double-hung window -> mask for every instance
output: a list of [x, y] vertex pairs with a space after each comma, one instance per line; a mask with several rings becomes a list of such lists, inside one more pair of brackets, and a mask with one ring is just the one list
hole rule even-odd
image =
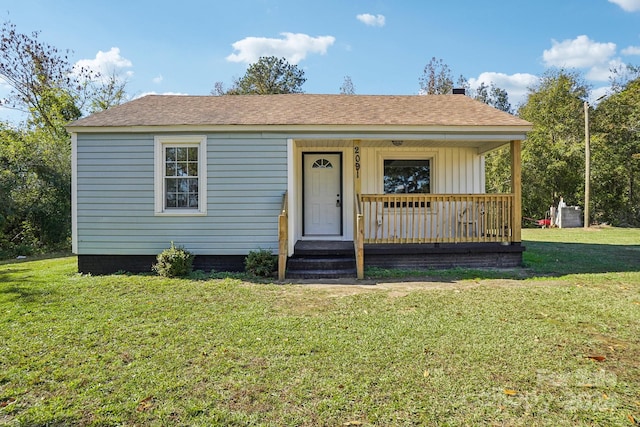
[[206, 136], [156, 136], [155, 141], [155, 214], [174, 215], [199, 215], [206, 214]]

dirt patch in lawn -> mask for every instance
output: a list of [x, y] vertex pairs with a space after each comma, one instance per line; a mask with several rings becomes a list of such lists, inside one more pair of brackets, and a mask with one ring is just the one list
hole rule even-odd
[[[419, 291], [450, 290], [454, 292], [461, 292], [465, 290], [479, 287], [508, 288], [527, 286], [531, 286], [532, 282], [523, 282], [522, 280], [508, 279], [457, 280], [444, 280], [436, 278], [432, 280], [425, 278], [407, 278], [400, 280], [391, 280], [387, 279], [371, 280], [343, 279], [329, 280], [303, 280], [287, 284], [291, 286], [297, 286], [326, 291], [328, 296], [346, 296], [369, 292], [387, 292], [390, 297], [401, 297], [413, 292]], [[556, 280], [540, 280], [533, 282], [536, 286], [553, 286], [567, 283]]]

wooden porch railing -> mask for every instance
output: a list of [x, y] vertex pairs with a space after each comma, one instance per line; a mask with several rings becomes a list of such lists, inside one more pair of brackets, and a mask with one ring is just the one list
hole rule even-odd
[[278, 251], [278, 280], [282, 282], [285, 278], [286, 267], [288, 255], [288, 196], [286, 191], [282, 197], [282, 205], [281, 212], [279, 216], [278, 229], [279, 248]]
[[355, 225], [354, 246], [356, 261], [356, 270], [358, 279], [364, 279], [364, 216], [362, 212], [362, 207], [359, 195], [355, 194]]
[[363, 220], [363, 243], [445, 243], [474, 242], [511, 242], [515, 225], [512, 218], [513, 194], [363, 194], [360, 198]]

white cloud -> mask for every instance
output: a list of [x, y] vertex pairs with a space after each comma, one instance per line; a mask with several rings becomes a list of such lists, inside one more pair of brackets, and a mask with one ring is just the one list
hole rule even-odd
[[630, 56], [631, 55], [640, 55], [640, 46], [629, 46], [621, 51], [622, 54]]
[[305, 34], [284, 32], [281, 39], [260, 37], [247, 37], [232, 44], [232, 47], [239, 53], [233, 53], [225, 58], [231, 62], [238, 62], [253, 63], [263, 56], [270, 56], [283, 57], [292, 64], [296, 65], [310, 53], [315, 53], [326, 54], [327, 48], [335, 43], [335, 37], [331, 36], [326, 36], [312, 37]]
[[620, 59], [616, 58], [602, 64], [595, 65], [587, 72], [586, 77], [588, 80], [597, 81], [608, 81], [611, 76], [611, 69], [617, 69], [621, 67], [625, 67], [625, 65]]
[[476, 89], [482, 82], [489, 87], [492, 83], [496, 86], [507, 91], [509, 98], [509, 102], [514, 106], [523, 103], [528, 92], [528, 88], [532, 87], [539, 82], [539, 77], [531, 74], [523, 73], [518, 73], [510, 75], [494, 72], [485, 72], [480, 74], [477, 78], [469, 78], [469, 84], [471, 88]]
[[131, 61], [121, 56], [120, 49], [116, 47], [112, 47], [108, 52], [98, 51], [94, 59], [81, 59], [75, 63], [74, 68], [76, 70], [83, 68], [99, 73], [104, 78], [112, 76], [119, 76], [123, 74], [128, 77], [133, 75], [133, 71], [125, 69], [133, 67], [133, 65]]
[[545, 65], [550, 66], [577, 68], [582, 68], [591, 67], [605, 63], [616, 53], [616, 43], [598, 43], [590, 39], [585, 35], [580, 35], [576, 39], [559, 42], [553, 39], [551, 49], [544, 50], [543, 54], [543, 58]]
[[[572, 40], [565, 40], [561, 42], [552, 39], [552, 48], [543, 52], [543, 58], [546, 66], [551, 66], [586, 69], [586, 79], [593, 81], [606, 81], [610, 79], [611, 75], [611, 70], [624, 66], [623, 61], [618, 57], [614, 57], [616, 54], [616, 44], [611, 42], [607, 43], [599, 43], [589, 39], [587, 35], [581, 35]], [[622, 55], [640, 55], [640, 47], [631, 46], [622, 50]]]
[[610, 3], [612, 3], [616, 4], [621, 7], [624, 11], [631, 12], [640, 11], [640, 0], [609, 0]]
[[357, 19], [366, 25], [371, 26], [376, 26], [381, 27], [385, 25], [385, 16], [380, 14], [376, 15], [369, 14], [368, 12], [364, 14], [358, 14], [356, 17]]
[[163, 76], [160, 74], [152, 79], [152, 82], [156, 84], [160, 84], [163, 80]]
[[158, 93], [154, 91], [148, 91], [150, 92], [145, 92], [135, 96], [131, 99], [138, 99], [148, 95], [170, 95], [183, 96], [187, 96], [190, 95], [186, 93], [174, 92], [168, 92]]

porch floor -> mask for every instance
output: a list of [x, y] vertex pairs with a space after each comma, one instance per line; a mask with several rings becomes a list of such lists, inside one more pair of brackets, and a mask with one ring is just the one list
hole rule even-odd
[[[400, 244], [389, 243], [387, 244], [371, 244], [365, 243], [364, 248], [365, 254], [384, 254], [391, 255], [414, 254], [457, 253], [463, 253], [478, 252], [482, 253], [491, 252], [522, 252], [526, 249], [519, 244], [512, 244], [506, 245], [498, 243], [422, 243]], [[353, 254], [354, 250], [354, 241], [349, 241], [300, 240], [294, 245], [294, 255], [316, 254], [331, 255]]]

